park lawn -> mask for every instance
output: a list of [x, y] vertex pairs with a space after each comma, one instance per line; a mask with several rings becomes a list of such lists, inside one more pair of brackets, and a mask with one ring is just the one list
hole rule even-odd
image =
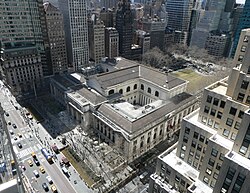
[[88, 185], [90, 187], [95, 183], [94, 181], [88, 174], [81, 165], [79, 161], [78, 163], [75, 159], [70, 153], [66, 147], [62, 152], [64, 155], [69, 161], [77, 171], [80, 175], [84, 182], [85, 181]]
[[193, 93], [194, 93], [198, 90], [202, 89], [210, 84], [211, 76], [202, 75], [190, 69], [185, 69], [178, 71], [171, 73], [171, 75], [172, 75], [179, 78], [189, 81], [187, 88], [187, 91]]

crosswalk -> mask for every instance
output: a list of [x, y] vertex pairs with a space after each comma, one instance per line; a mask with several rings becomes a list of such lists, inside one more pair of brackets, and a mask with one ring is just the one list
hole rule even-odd
[[27, 148], [20, 151], [19, 152], [17, 148], [14, 148], [14, 150], [18, 158], [20, 159], [28, 155], [31, 155], [32, 152], [35, 152], [41, 149], [43, 147], [39, 144], [37, 144], [32, 147]]

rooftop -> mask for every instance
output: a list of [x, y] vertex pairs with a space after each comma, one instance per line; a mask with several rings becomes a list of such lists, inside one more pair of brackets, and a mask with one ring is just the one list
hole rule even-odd
[[189, 192], [196, 193], [212, 193], [213, 191], [213, 189], [209, 187], [209, 186], [205, 184], [201, 181], [200, 180], [196, 180], [188, 189], [191, 191]]
[[250, 160], [233, 151], [229, 152], [224, 156], [228, 159], [233, 161], [231, 162], [234, 162], [243, 167], [247, 169], [248, 170], [250, 170]]
[[176, 149], [173, 150], [173, 151], [168, 154], [163, 158], [162, 157], [163, 162], [164, 162], [169, 166], [175, 169], [175, 171], [176, 171], [188, 179], [189, 179], [194, 182], [195, 181], [196, 181], [199, 175], [199, 172], [182, 160], [177, 156], [176, 155]]
[[220, 145], [225, 148], [229, 150], [231, 150], [233, 146], [234, 142], [231, 141], [217, 134], [213, 135], [211, 138], [210, 136], [210, 140], [215, 142], [215, 143]]

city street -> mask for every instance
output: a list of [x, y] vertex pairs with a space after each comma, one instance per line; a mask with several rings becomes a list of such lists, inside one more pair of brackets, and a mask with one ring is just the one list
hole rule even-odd
[[[63, 173], [58, 163], [49, 164], [40, 151], [43, 146], [35, 136], [32, 131], [34, 128], [30, 128], [21, 115], [20, 109], [20, 105], [16, 103], [15, 99], [11, 95], [7, 89], [2, 87], [0, 97], [0, 101], [2, 106], [5, 111], [5, 115], [7, 126], [11, 136], [11, 141], [13, 145], [13, 148], [19, 162], [19, 166], [23, 168], [22, 170], [23, 176], [24, 181], [31, 191], [32, 190], [38, 192], [44, 192], [42, 185], [44, 183], [46, 183], [49, 189], [48, 193], [52, 191], [49, 184], [46, 178], [48, 175], [52, 178], [53, 182], [59, 193], [73, 193], [77, 192], [72, 185], [69, 180]], [[41, 165], [45, 170], [44, 174], [39, 170], [39, 166], [35, 164], [31, 155], [34, 151]], [[39, 177], [35, 177], [34, 170], [35, 170], [39, 173]], [[29, 159], [33, 164], [31, 167], [28, 163]]]

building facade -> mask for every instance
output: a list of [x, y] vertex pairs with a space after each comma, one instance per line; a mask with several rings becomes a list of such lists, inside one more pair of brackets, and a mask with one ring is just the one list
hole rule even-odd
[[118, 2], [118, 8], [116, 14], [116, 27], [115, 27], [119, 34], [119, 55], [125, 58], [131, 58], [131, 48], [133, 35], [132, 32], [132, 22], [133, 24], [132, 17], [133, 19], [132, 14], [130, 6], [130, 0], [123, 0]]
[[46, 23], [48, 34], [50, 49], [51, 58], [53, 74], [55, 74], [67, 72], [67, 66], [68, 62], [67, 57], [66, 46], [65, 33], [64, 31], [63, 16], [60, 12], [59, 9], [54, 6], [51, 3], [47, 2], [44, 5], [45, 15], [46, 19]]
[[250, 12], [250, 0], [246, 0], [245, 3], [244, 7], [239, 20], [235, 34], [233, 40], [233, 44], [231, 53], [231, 57], [234, 57], [238, 43], [240, 37], [241, 31], [242, 29], [249, 28], [250, 26], [250, 18], [249, 20]]
[[[249, 145], [250, 121], [250, 95], [249, 79], [250, 69], [249, 62], [250, 44], [248, 40], [250, 37], [250, 28], [242, 31], [234, 61], [237, 66], [233, 68], [230, 76], [205, 88], [200, 109], [187, 116], [183, 119], [179, 138], [178, 142], [158, 157], [156, 172], [151, 177], [149, 192], [173, 192], [196, 193], [200, 192], [213, 193], [222, 193], [231, 192], [244, 193], [249, 192], [250, 184], [249, 185], [250, 175]], [[241, 61], [237, 59], [244, 57]]]
[[119, 56], [119, 35], [116, 29], [112, 27], [109, 27], [105, 28], [105, 56], [111, 59]]
[[[70, 87], [64, 94], [66, 101], [67, 110], [72, 117], [79, 122], [83, 128], [88, 129], [95, 133], [97, 137], [119, 151], [128, 162], [131, 162], [151, 149], [163, 140], [171, 138], [174, 133], [179, 131], [180, 121], [183, 117], [196, 109], [198, 104], [198, 100], [195, 96], [185, 93], [187, 82], [182, 80], [160, 72], [156, 70], [122, 58], [117, 58], [112, 61], [108, 60], [101, 64], [105, 73], [94, 75], [87, 78], [85, 83], [86, 87], [82, 87], [76, 90], [74, 86]], [[51, 85], [51, 89], [55, 98], [59, 98], [61, 86], [57, 86], [59, 80], [54, 80], [55, 82]]]
[[[2, 76], [5, 83], [8, 84], [14, 95], [21, 95], [25, 92], [30, 92], [32, 88], [41, 86], [41, 80], [43, 76], [51, 74], [49, 54], [49, 47], [47, 35], [45, 19], [42, 1], [38, 1], [34, 3], [27, 1], [21, 1], [18, 3], [12, 0], [0, 1], [0, 17], [5, 19], [0, 19], [0, 29], [1, 69]], [[25, 17], [22, 15], [28, 15]]]
[[69, 65], [71, 65], [75, 71], [76, 71], [89, 64], [89, 56], [88, 35], [87, 12], [87, 0], [76, 0], [78, 1], [70, 0], [59, 0], [59, 8], [63, 15], [64, 21], [64, 26], [66, 38], [67, 53], [68, 61]]
[[88, 21], [88, 25], [89, 43], [89, 55], [91, 60], [96, 64], [100, 63], [103, 57], [104, 59], [105, 55], [105, 28], [104, 24], [94, 13]]

